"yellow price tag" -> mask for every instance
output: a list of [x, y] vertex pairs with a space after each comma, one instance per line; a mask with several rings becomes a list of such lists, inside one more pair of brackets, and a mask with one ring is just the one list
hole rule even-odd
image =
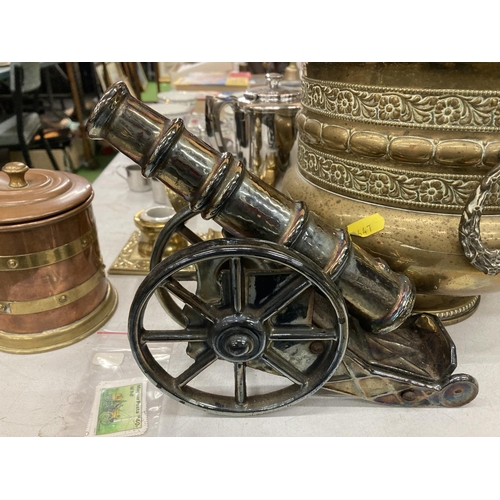
[[356, 235], [362, 237], [366, 237], [371, 235], [384, 229], [385, 223], [384, 218], [377, 213], [371, 215], [348, 225], [347, 228], [348, 233], [352, 235]]

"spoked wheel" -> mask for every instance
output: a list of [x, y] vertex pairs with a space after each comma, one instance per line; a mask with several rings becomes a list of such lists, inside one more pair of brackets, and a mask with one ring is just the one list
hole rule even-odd
[[[348, 331], [348, 318], [343, 298], [329, 277], [312, 261], [282, 246], [256, 240], [217, 239], [192, 245], [173, 254], [154, 267], [138, 289], [129, 315], [129, 338], [135, 358], [145, 375], [158, 387], [180, 401], [203, 409], [220, 413], [251, 414], [275, 410], [300, 400], [318, 390], [331, 376], [341, 362], [347, 345]], [[187, 324], [183, 329], [146, 329], [148, 304], [160, 287], [183, 304], [182, 314]], [[176, 373], [171, 373], [172, 360], [168, 364], [170, 373], [153, 357], [149, 346], [158, 342], [186, 343], [189, 365]], [[213, 275], [199, 277], [217, 284], [214, 295], [190, 291], [178, 278], [184, 268], [207, 262], [217, 262]], [[230, 367], [229, 394], [219, 389], [219, 383], [204, 385], [198, 381], [218, 374], [216, 365], [225, 370]], [[264, 386], [257, 383], [261, 375], [267, 377]]]
[[[192, 211], [188, 205], [173, 216], [163, 228], [156, 239], [150, 260], [150, 271], [162, 260], [166, 248], [175, 240], [181, 239], [180, 244], [184, 247], [205, 241], [185, 224], [199, 214]], [[158, 288], [156, 292], [158, 300], [167, 313], [181, 326], [186, 326], [186, 320], [180, 308], [167, 291], [163, 288]], [[192, 266], [181, 271], [183, 280], [198, 280], [200, 269]], [[213, 262], [205, 263], [204, 275], [208, 273], [214, 264]]]

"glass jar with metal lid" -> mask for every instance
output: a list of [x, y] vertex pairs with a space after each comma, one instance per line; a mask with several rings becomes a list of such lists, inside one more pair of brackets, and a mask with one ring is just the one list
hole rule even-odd
[[82, 177], [74, 174], [40, 169], [30, 169], [21, 163], [12, 162], [3, 166], [0, 176], [0, 350], [13, 353], [34, 353], [56, 349], [77, 342], [94, 332], [109, 319], [117, 306], [117, 294], [105, 276], [91, 204], [93, 193], [91, 185]]

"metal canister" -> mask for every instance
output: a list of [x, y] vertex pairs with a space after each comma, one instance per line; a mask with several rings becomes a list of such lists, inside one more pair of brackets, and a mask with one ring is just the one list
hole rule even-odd
[[[283, 75], [275, 73], [270, 73], [266, 75], [268, 85], [247, 89], [241, 96], [206, 96], [206, 132], [220, 152], [229, 151], [236, 155], [249, 171], [271, 185], [275, 185], [291, 163], [291, 153], [296, 141], [297, 131], [294, 119], [301, 108], [301, 88], [280, 85]], [[234, 137], [226, 137], [223, 130], [221, 115], [223, 110], [228, 104], [234, 112]]]
[[109, 319], [117, 306], [117, 294], [105, 275], [91, 203], [94, 194], [91, 185], [82, 177], [74, 174], [40, 169], [30, 169], [20, 162], [10, 162], [3, 167], [0, 178], [0, 350], [13, 353], [36, 353], [60, 348], [79, 341], [94, 332]]

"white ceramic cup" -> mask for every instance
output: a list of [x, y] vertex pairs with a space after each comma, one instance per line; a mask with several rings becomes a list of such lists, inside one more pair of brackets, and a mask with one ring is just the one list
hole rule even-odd
[[153, 206], [141, 212], [140, 219], [146, 222], [154, 222], [165, 223], [169, 221], [173, 216], [175, 214], [175, 210], [171, 207], [163, 206]]
[[170, 202], [167, 194], [166, 187], [162, 182], [152, 177], [151, 181], [154, 200], [156, 204], [161, 205], [168, 205]]
[[[149, 179], [145, 178], [142, 174], [140, 166], [135, 164], [125, 166], [121, 165], [115, 170], [120, 176], [126, 180], [128, 184], [131, 191], [139, 192], [143, 192], [151, 190], [151, 184]], [[121, 172], [124, 170], [125, 174]]]

